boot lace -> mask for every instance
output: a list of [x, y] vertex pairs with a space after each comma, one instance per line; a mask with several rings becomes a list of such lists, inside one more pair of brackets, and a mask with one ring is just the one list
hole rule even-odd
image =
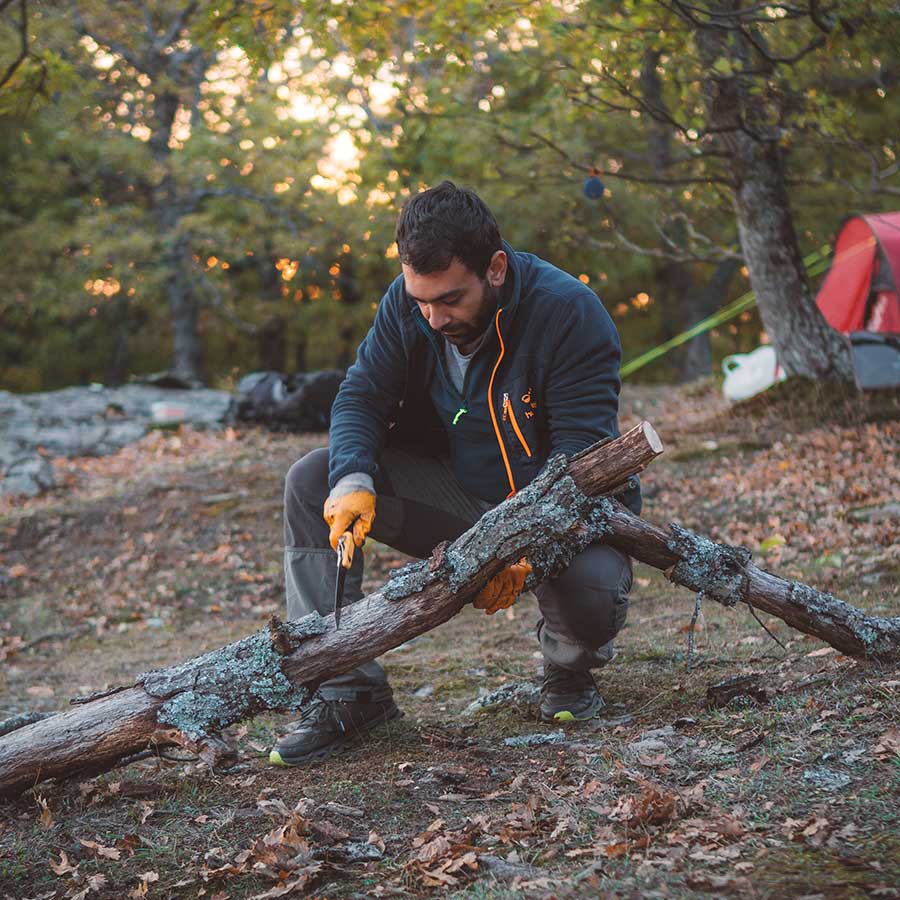
[[336, 713], [333, 704], [340, 701], [329, 701], [317, 694], [310, 701], [300, 712], [300, 716], [296, 723], [297, 726], [309, 724], [313, 725], [320, 724], [330, 721], [337, 723], [342, 731], [346, 730], [341, 718]]
[[546, 662], [542, 688], [544, 692], [558, 694], [576, 693], [591, 688], [596, 688], [596, 684], [590, 671], [575, 671], [566, 669]]

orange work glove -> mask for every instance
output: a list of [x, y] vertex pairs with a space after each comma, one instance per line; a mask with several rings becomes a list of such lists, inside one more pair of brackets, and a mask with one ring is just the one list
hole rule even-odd
[[510, 607], [522, 591], [526, 578], [532, 571], [532, 567], [524, 557], [520, 561], [510, 566], [492, 578], [479, 593], [473, 602], [475, 608], [484, 609], [487, 615], [493, 614], [499, 610]]
[[323, 511], [323, 516], [330, 529], [329, 541], [333, 549], [337, 550], [338, 541], [344, 532], [352, 530], [353, 540], [356, 547], [361, 547], [371, 529], [375, 513], [375, 494], [366, 490], [357, 490], [332, 499], [326, 499]]

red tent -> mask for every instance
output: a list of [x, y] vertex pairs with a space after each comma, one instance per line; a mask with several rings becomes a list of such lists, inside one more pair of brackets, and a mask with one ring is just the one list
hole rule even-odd
[[817, 304], [831, 326], [844, 333], [863, 331], [886, 333], [900, 333], [900, 219], [900, 211], [885, 214], [855, 215], [844, 221], [835, 243], [835, 257], [817, 296]]

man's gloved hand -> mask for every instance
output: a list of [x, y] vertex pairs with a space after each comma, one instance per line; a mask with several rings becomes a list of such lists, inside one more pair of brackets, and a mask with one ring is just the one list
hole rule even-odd
[[499, 610], [510, 607], [522, 591], [527, 576], [532, 572], [532, 567], [524, 557], [520, 561], [508, 567], [490, 580], [479, 593], [473, 602], [474, 608], [483, 609], [489, 615], [493, 614]]
[[352, 531], [355, 547], [361, 547], [371, 529], [375, 514], [375, 494], [366, 490], [356, 490], [333, 498], [329, 497], [324, 504], [323, 516], [330, 528], [329, 540], [333, 549], [337, 550], [337, 544], [342, 534], [347, 531]]

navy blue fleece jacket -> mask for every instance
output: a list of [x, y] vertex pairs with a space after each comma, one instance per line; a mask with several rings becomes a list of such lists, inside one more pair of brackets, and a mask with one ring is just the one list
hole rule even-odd
[[[365, 472], [379, 482], [378, 461], [385, 444], [398, 442], [422, 454], [448, 454], [455, 475], [469, 492], [495, 503], [532, 481], [551, 456], [561, 453], [569, 457], [605, 437], [617, 436], [620, 346], [615, 326], [595, 293], [577, 279], [532, 254], [516, 252], [507, 243], [508, 271], [489, 335], [470, 363], [461, 393], [454, 386], [446, 370], [443, 338], [431, 329], [414, 302], [407, 297], [402, 276], [395, 279], [379, 305], [372, 328], [363, 341], [334, 402], [330, 432], [330, 487], [348, 473]], [[633, 510], [640, 511], [640, 492], [636, 485], [622, 498]]]

